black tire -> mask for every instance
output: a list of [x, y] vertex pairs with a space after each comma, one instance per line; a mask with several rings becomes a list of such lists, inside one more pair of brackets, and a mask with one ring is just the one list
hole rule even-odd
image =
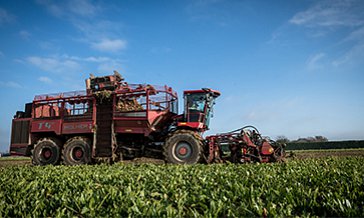
[[91, 161], [91, 148], [90, 144], [91, 144], [89, 139], [81, 137], [73, 137], [66, 142], [64, 146], [63, 153], [63, 161], [65, 165], [74, 165], [89, 164]]
[[32, 154], [32, 161], [33, 165], [55, 165], [59, 164], [60, 160], [60, 150], [61, 145], [60, 141], [56, 139], [46, 138], [41, 138], [35, 145]]
[[194, 164], [199, 163], [203, 161], [203, 146], [202, 137], [197, 133], [193, 131], [187, 130], [178, 130], [170, 135], [166, 140], [164, 147], [164, 153], [165, 159], [168, 163], [181, 164]]

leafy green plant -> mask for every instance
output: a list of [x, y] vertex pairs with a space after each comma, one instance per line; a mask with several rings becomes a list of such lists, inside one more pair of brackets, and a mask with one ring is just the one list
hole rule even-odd
[[124, 164], [83, 166], [57, 166], [35, 167], [29, 166], [0, 168], [0, 217], [9, 217], [32, 216], [38, 217], [69, 216], [89, 217], [100, 216], [149, 216], [166, 217], [185, 216], [189, 217], [202, 216], [214, 217], [271, 216], [364, 216], [364, 170], [362, 166], [364, 158], [356, 157], [345, 158], [309, 159], [278, 164], [250, 164], [244, 165], [226, 164], [204, 165], [182, 165]]

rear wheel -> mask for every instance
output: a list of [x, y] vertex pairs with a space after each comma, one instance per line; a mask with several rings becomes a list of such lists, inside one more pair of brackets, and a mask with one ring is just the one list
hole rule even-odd
[[87, 164], [91, 162], [91, 148], [90, 144], [91, 144], [89, 139], [81, 137], [75, 137], [70, 139], [65, 143], [63, 151], [63, 158], [64, 164], [69, 165], [74, 165]]
[[189, 130], [178, 130], [168, 137], [165, 143], [164, 150], [164, 154], [167, 162], [171, 163], [180, 164], [193, 164], [201, 162], [203, 159], [203, 147], [202, 140], [201, 136], [197, 133]]
[[47, 138], [43, 138], [38, 141], [34, 147], [33, 153], [32, 156], [32, 163], [35, 165], [50, 165], [48, 164], [54, 165], [58, 164], [60, 160], [60, 149], [61, 143], [56, 139]]

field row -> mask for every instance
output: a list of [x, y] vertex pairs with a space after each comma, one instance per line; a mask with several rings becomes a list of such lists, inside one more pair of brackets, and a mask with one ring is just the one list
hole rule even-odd
[[231, 216], [235, 217], [248, 216], [290, 216], [294, 215], [303, 216], [309, 215], [326, 216], [364, 216], [364, 178], [363, 157], [350, 157], [346, 158], [337, 158], [294, 160], [279, 164], [248, 164], [244, 165], [226, 164], [202, 165], [185, 165], [123, 164], [83, 166], [52, 166], [40, 167], [24, 166], [0, 168], [0, 217], [34, 216], [38, 217], [61, 216], [159, 216], [196, 216], [200, 215], [214, 217]]

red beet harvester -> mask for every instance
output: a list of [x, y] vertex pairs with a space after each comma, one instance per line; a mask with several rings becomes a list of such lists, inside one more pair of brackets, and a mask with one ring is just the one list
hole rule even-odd
[[121, 75], [115, 71], [114, 75], [99, 77], [90, 76], [86, 81], [86, 90], [53, 94], [37, 95], [32, 102], [25, 104], [25, 111], [18, 111], [13, 118], [10, 150], [12, 155], [30, 156], [34, 165], [56, 165], [62, 163], [68, 165], [87, 164], [104, 160], [112, 162], [139, 157], [150, 157], [164, 159], [167, 163], [185, 164], [223, 162], [229, 161], [234, 163], [257, 162], [272, 162], [281, 161], [284, 157], [283, 145], [262, 137], [256, 128], [249, 126], [227, 133], [214, 135], [203, 138], [202, 134], [208, 129], [213, 107], [216, 99], [220, 95], [218, 91], [206, 88], [199, 90], [192, 90], [184, 91], [184, 114], [178, 114], [178, 95], [171, 87], [145, 84], [129, 84], [125, 82]]

